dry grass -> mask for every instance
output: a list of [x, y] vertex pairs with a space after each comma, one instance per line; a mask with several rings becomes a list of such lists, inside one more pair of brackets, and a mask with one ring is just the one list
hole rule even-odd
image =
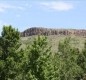
[[[84, 42], [86, 39], [85, 37], [73, 36], [64, 36], [60, 35], [62, 36], [58, 35], [49, 35], [51, 36], [47, 36], [48, 40], [48, 41], [49, 46], [52, 46], [52, 48], [51, 48], [53, 52], [56, 52], [58, 49], [58, 45], [60, 40], [61, 41], [63, 40], [67, 37], [71, 37], [71, 44], [72, 46], [77, 48], [82, 49], [84, 45]], [[24, 49], [27, 44], [32, 44], [33, 41], [35, 37], [38, 37], [36, 36], [31, 36], [27, 37], [21, 37], [21, 40], [20, 41], [22, 42], [22, 46]]]

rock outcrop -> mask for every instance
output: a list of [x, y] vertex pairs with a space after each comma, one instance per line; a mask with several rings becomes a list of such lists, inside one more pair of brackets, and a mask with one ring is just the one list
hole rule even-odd
[[81, 36], [86, 37], [86, 30], [82, 29], [84, 30], [79, 29], [81, 30], [77, 29], [54, 29], [42, 28], [32, 27], [34, 28], [30, 28], [22, 32], [21, 31], [21, 36], [25, 37], [35, 35], [47, 35], [45, 36], [52, 35], [70, 35]]

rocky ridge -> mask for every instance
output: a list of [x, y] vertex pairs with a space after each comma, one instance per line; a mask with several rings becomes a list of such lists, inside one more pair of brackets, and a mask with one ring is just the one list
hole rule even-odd
[[66, 35], [64, 36], [68, 35], [81, 36], [86, 37], [86, 30], [82, 29], [54, 29], [44, 28], [38, 27], [40, 28], [36, 27], [31, 27], [33, 28], [29, 28], [22, 32], [21, 31], [21, 36], [24, 37], [35, 35], [47, 35], [45, 36], [52, 35]]

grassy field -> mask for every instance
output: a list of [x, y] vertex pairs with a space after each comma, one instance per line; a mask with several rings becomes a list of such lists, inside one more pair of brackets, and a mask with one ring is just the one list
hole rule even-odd
[[[81, 49], [84, 47], [84, 43], [86, 39], [85, 37], [73, 36], [67, 36], [53, 35], [49, 35], [51, 36], [47, 36], [47, 38], [49, 46], [52, 46], [52, 48], [51, 48], [53, 52], [56, 52], [58, 50], [58, 46], [59, 42], [63, 40], [67, 37], [71, 37], [71, 45], [74, 47]], [[38, 36], [30, 36], [28, 37], [21, 37], [21, 40], [20, 41], [22, 42], [22, 46], [21, 47], [25, 48], [27, 46], [25, 45], [31, 44], [32, 44], [32, 43], [35, 37], [36, 38]]]

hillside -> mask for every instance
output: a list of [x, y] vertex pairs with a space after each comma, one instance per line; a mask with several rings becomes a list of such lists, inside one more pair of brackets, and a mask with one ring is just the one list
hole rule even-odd
[[[58, 35], [49, 35], [45, 37], [46, 36], [40, 36], [34, 35], [26, 37], [20, 37], [20, 33], [16, 29], [11, 27], [12, 26], [4, 26], [3, 29], [2, 33], [3, 33], [0, 38], [0, 74], [0, 80], [82, 80], [86, 80], [86, 67], [86, 41], [84, 44], [84, 42], [86, 38], [84, 37], [75, 36], [71, 35], [72, 36]], [[62, 75], [64, 76], [59, 76]], [[59, 42], [60, 40], [60, 44]], [[4, 72], [4, 76], [3, 74]], [[66, 38], [67, 37], [69, 38]]]
[[[71, 37], [71, 45], [75, 47], [80, 49], [80, 50], [84, 47], [84, 43], [86, 39], [85, 37], [73, 36], [66, 36], [62, 35], [64, 36], [60, 35], [61, 36], [55, 35], [49, 35], [48, 37], [47, 35], [48, 45], [53, 46], [51, 48], [53, 52], [57, 52], [58, 48], [58, 45], [60, 41], [62, 41], [67, 37]], [[22, 47], [24, 48], [26, 45], [31, 44], [32, 44], [32, 43], [35, 37], [36, 38], [38, 37], [35, 35], [31, 36], [25, 37], [21, 37]]]
[[86, 30], [82, 29], [54, 29], [44, 28], [38, 27], [40, 28], [34, 27], [30, 28], [29, 28], [22, 32], [21, 31], [21, 36], [24, 37], [35, 35], [47, 35], [45, 36], [52, 35], [59, 35], [72, 36], [70, 35], [79, 36], [86, 37]]

